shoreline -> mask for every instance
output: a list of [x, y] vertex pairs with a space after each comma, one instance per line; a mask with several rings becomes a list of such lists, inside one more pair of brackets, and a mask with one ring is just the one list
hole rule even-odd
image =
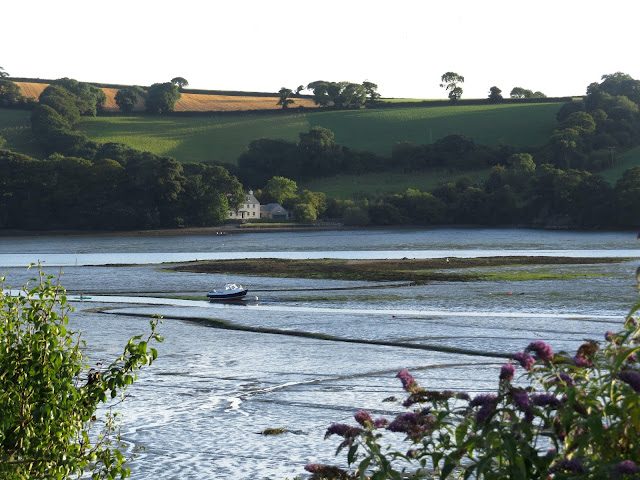
[[639, 237], [635, 229], [579, 229], [538, 227], [523, 225], [501, 225], [497, 226], [460, 224], [419, 226], [415, 225], [358, 226], [349, 226], [339, 223], [326, 223], [313, 224], [232, 224], [210, 227], [193, 227], [140, 230], [90, 230], [42, 230], [0, 229], [0, 238], [5, 237], [65, 237], [69, 236], [82, 237], [101, 237], [120, 236], [143, 237], [192, 235], [219, 235], [253, 233], [306, 232], [317, 231], [388, 230], [431, 230], [454, 229], [480, 230], [485, 229], [497, 230], [512, 229], [554, 231], [569, 231], [579, 233], [587, 233], [628, 232]]

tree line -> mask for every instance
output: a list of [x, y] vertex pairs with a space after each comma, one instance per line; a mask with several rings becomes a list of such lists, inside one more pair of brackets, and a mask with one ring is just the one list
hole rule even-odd
[[0, 228], [53, 229], [123, 229], [219, 225], [226, 219], [230, 208], [235, 208], [244, 198], [242, 184], [223, 167], [203, 164], [180, 164], [173, 158], [140, 151], [118, 143], [96, 143], [74, 130], [81, 116], [98, 114], [105, 100], [102, 90], [84, 83], [65, 78], [53, 83], [44, 90], [32, 112], [31, 121], [33, 133], [48, 155], [44, 161], [6, 150], [0, 150]]

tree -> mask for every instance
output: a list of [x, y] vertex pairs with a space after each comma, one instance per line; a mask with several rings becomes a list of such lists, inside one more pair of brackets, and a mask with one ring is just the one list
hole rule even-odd
[[464, 77], [454, 72], [447, 72], [442, 75], [440, 87], [444, 88], [449, 92], [448, 97], [452, 102], [454, 102], [460, 99], [463, 92], [462, 88], [458, 86], [458, 83], [464, 83]]
[[365, 80], [362, 84], [365, 90], [369, 102], [372, 103], [374, 102], [382, 96], [377, 92], [378, 86], [378, 85], [367, 80]]
[[130, 87], [126, 87], [118, 90], [115, 96], [115, 101], [121, 111], [125, 113], [132, 113], [140, 96], [138, 89]]
[[75, 103], [81, 115], [96, 116], [98, 112], [102, 110], [106, 101], [106, 96], [103, 90], [87, 83], [68, 78], [64, 78], [53, 81], [52, 85], [60, 86], [64, 88], [69, 92], [75, 96]]
[[503, 101], [503, 97], [501, 93], [501, 89], [495, 86], [494, 86], [490, 88], [490, 92], [488, 98], [488, 100], [492, 103], [498, 103]]
[[[39, 268], [39, 275], [22, 288], [22, 295], [13, 296], [0, 289], [0, 309], [2, 321], [0, 325], [0, 408], [3, 416], [0, 425], [0, 477], [11, 479], [52, 478], [65, 479], [78, 477], [89, 471], [94, 479], [129, 478], [128, 459], [118, 450], [122, 441], [115, 415], [111, 410], [114, 399], [124, 400], [124, 391], [136, 378], [136, 372], [144, 365], [149, 365], [157, 358], [157, 351], [149, 346], [150, 341], [163, 341], [155, 332], [157, 320], [151, 321], [151, 334], [144, 340], [141, 335], [130, 339], [122, 355], [107, 365], [89, 369], [82, 351], [83, 343], [76, 332], [67, 331], [68, 315], [73, 309], [68, 305], [64, 290]], [[105, 405], [108, 409], [98, 436], [93, 431], [99, 405]], [[1, 278], [0, 283], [3, 288], [6, 279]]]
[[0, 67], [0, 78], [5, 78], [10, 76], [8, 72], [5, 71], [3, 67]]
[[365, 103], [367, 94], [364, 86], [344, 81], [340, 82], [315, 81], [309, 84], [307, 88], [313, 91], [313, 100], [316, 105], [324, 106], [328, 106], [332, 105], [336, 108], [359, 108]]
[[510, 94], [510, 98], [532, 98], [533, 94], [532, 90], [525, 89], [521, 87], [515, 87], [511, 90]]
[[181, 77], [176, 77], [172, 79], [171, 78], [171, 83], [176, 85], [179, 89], [181, 92], [187, 85], [188, 87], [189, 83], [185, 78]]
[[306, 89], [305, 88], [304, 85], [300, 85], [296, 88], [295, 93], [296, 94], [294, 95], [299, 96], [301, 91]]
[[571, 128], [577, 131], [582, 135], [587, 135], [595, 132], [596, 127], [596, 123], [592, 116], [588, 113], [582, 111], [578, 111], [570, 114], [562, 123], [562, 128]]
[[164, 83], [156, 83], [151, 86], [148, 91], [148, 96], [146, 100], [146, 108], [149, 113], [160, 114], [173, 111], [176, 103], [181, 96], [177, 86], [169, 82]]
[[40, 95], [39, 100], [40, 105], [46, 105], [52, 108], [64, 118], [69, 124], [72, 129], [79, 121], [81, 113], [76, 103], [77, 97], [64, 87], [60, 85], [48, 85]]
[[295, 101], [288, 97], [292, 96], [293, 92], [292, 90], [285, 87], [282, 87], [278, 92], [280, 97], [278, 103], [277, 101], [277, 105], [281, 105], [283, 110], [288, 108], [289, 105], [295, 103], [293, 102]]
[[640, 166], [636, 166], [625, 171], [620, 179], [616, 182], [615, 191], [615, 204], [618, 217], [618, 224], [625, 226], [640, 226], [640, 221], [638, 218], [638, 211], [640, 211]]
[[0, 107], [10, 107], [18, 104], [24, 101], [24, 97], [21, 93], [20, 87], [15, 83], [9, 80], [3, 79], [0, 78]]
[[312, 205], [303, 203], [299, 203], [294, 206], [293, 210], [293, 214], [297, 221], [303, 223], [307, 223], [315, 221], [317, 218], [317, 211]]
[[629, 75], [621, 72], [617, 72], [613, 74], [604, 75], [600, 78], [603, 80], [599, 86], [600, 91], [605, 92], [613, 96], [625, 96], [635, 103], [640, 105], [640, 81], [634, 79]]
[[294, 181], [284, 177], [277, 176], [271, 178], [264, 187], [263, 192], [263, 200], [268, 203], [277, 203], [281, 204], [289, 198], [295, 197], [298, 189], [297, 183]]

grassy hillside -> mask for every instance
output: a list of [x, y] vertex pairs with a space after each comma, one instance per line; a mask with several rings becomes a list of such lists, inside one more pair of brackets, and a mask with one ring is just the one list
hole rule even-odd
[[417, 144], [431, 143], [444, 136], [455, 133], [463, 134], [472, 138], [478, 143], [493, 146], [508, 144], [518, 147], [537, 146], [546, 142], [556, 125], [556, 114], [562, 104], [557, 103], [537, 104], [485, 105], [463, 105], [453, 106], [447, 103], [442, 106], [389, 108], [351, 111], [319, 112], [308, 115], [310, 124], [323, 126], [335, 132], [338, 143], [360, 150], [367, 150], [388, 155], [396, 142], [408, 141]]
[[615, 163], [613, 166], [599, 173], [603, 176], [614, 186], [616, 182], [626, 170], [633, 167], [640, 166], [640, 146], [623, 153], [616, 156], [614, 152]]
[[358, 199], [363, 198], [374, 199], [389, 194], [405, 192], [409, 188], [417, 189], [424, 192], [432, 190], [442, 183], [451, 182], [463, 176], [467, 177], [474, 183], [483, 181], [489, 176], [491, 169], [486, 169], [461, 172], [456, 170], [436, 169], [421, 172], [403, 173], [372, 173], [361, 175], [342, 175], [326, 178], [315, 179], [311, 181], [298, 183], [300, 190], [305, 189], [322, 192], [329, 197], [341, 199]]
[[43, 151], [36, 143], [31, 131], [31, 126], [30, 122], [31, 112], [23, 110], [0, 109], [0, 135], [7, 141], [5, 148], [31, 156], [35, 158], [43, 158]]
[[309, 125], [305, 115], [279, 115], [239, 114], [213, 117], [108, 117], [84, 118], [79, 129], [92, 139], [101, 142], [116, 142], [125, 144], [135, 148], [173, 157], [182, 162], [207, 162], [214, 161], [235, 163], [237, 158], [252, 140], [263, 137], [283, 138], [294, 141], [298, 139], [299, 132], [308, 130]]
[[555, 115], [561, 103], [543, 104], [490, 105], [392, 108], [348, 111], [333, 111], [298, 113], [283, 115], [278, 111], [271, 114], [244, 114], [203, 117], [113, 117], [83, 118], [80, 129], [92, 139], [103, 142], [118, 142], [159, 154], [172, 156], [181, 162], [194, 161], [198, 162], [215, 161], [234, 163], [239, 155], [251, 141], [263, 137], [279, 138], [296, 141], [300, 132], [307, 131], [311, 126], [318, 125], [331, 129], [338, 143], [359, 150], [367, 150], [382, 154], [389, 154], [395, 142], [409, 141], [418, 144], [430, 143], [448, 134], [461, 133], [473, 138], [479, 143], [495, 146], [505, 143], [519, 147], [540, 145], [545, 142], [556, 124]]

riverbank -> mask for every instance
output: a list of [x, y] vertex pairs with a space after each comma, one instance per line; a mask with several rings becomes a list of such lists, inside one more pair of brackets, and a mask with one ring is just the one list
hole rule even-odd
[[299, 224], [251, 224], [229, 224], [212, 227], [193, 227], [164, 229], [120, 231], [76, 230], [30, 230], [0, 229], [0, 237], [33, 237], [44, 236], [51, 237], [74, 236], [129, 236], [140, 237], [198, 235], [219, 235], [251, 233], [288, 232], [329, 231], [364, 228], [362, 227], [346, 227], [339, 223]]
[[593, 258], [514, 256], [502, 257], [452, 258], [365, 260], [321, 259], [313, 260], [269, 259], [198, 261], [171, 267], [173, 271], [197, 273], [251, 275], [277, 277], [374, 281], [408, 281], [419, 283], [434, 281], [460, 281], [460, 282], [507, 279], [512, 281], [525, 280], [568, 280], [585, 274], [581, 272], [570, 272], [539, 268], [530, 271], [519, 269], [516, 273], [511, 269], [495, 270], [504, 267], [521, 267], [526, 266], [537, 267], [565, 265], [583, 265], [617, 263], [629, 260], [624, 258]]

